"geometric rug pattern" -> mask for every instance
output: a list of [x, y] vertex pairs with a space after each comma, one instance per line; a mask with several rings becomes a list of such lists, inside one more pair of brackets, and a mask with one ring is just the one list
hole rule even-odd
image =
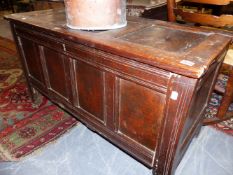
[[[221, 99], [222, 101], [222, 96], [216, 93], [212, 93], [212, 95], [209, 103], [204, 116], [206, 118], [212, 118], [216, 116], [218, 109], [220, 105]], [[233, 117], [229, 119], [220, 123], [214, 124], [209, 126], [215, 127], [214, 128], [230, 135], [233, 136]], [[228, 112], [231, 112], [233, 115], [233, 104], [231, 104], [228, 109]], [[220, 80], [218, 79], [218, 81], [222, 81]]]

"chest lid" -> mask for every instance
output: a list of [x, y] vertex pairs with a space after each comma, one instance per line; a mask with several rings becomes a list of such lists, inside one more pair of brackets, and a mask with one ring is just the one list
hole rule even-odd
[[65, 13], [64, 10], [49, 10], [47, 11], [39, 11], [24, 13], [14, 14], [6, 16], [5, 18], [13, 22], [24, 26], [28, 29], [32, 29], [66, 42], [66, 41], [81, 44], [110, 53], [114, 54], [139, 62], [164, 69], [169, 71], [175, 73], [195, 78], [199, 78], [207, 71], [211, 64], [217, 61], [222, 61], [223, 57], [220, 58], [228, 48], [231, 38], [215, 32], [193, 27], [188, 27], [169, 23], [156, 20], [152, 20], [140, 18], [127, 18], [128, 25], [121, 29], [105, 31], [85, 31], [69, 29], [66, 25]]

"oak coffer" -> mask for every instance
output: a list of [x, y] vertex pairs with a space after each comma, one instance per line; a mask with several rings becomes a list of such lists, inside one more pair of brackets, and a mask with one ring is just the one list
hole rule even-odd
[[218, 73], [230, 41], [228, 37], [201, 29], [186, 27], [160, 21], [137, 18], [129, 18], [127, 27], [121, 29], [105, 31], [85, 31], [73, 30], [66, 27], [65, 10], [49, 10], [9, 15], [5, 17], [10, 22], [15, 41], [17, 45], [31, 95], [35, 99], [38, 91], [80, 120], [91, 129], [95, 131], [153, 170], [153, 174], [164, 175], [173, 174], [188, 146], [191, 140], [198, 132], [202, 123], [202, 116], [205, 109]]

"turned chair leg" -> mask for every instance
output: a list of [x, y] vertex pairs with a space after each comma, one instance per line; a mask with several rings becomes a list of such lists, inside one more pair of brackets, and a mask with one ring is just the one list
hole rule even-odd
[[217, 117], [218, 118], [220, 119], [218, 120], [224, 120], [233, 116], [226, 116], [228, 109], [233, 99], [233, 67], [231, 67], [231, 69], [229, 73], [229, 77], [223, 98], [221, 102], [221, 104], [218, 110]]
[[176, 17], [173, 9], [175, 8], [176, 4], [175, 0], [167, 0], [167, 5], [168, 17], [168, 21], [173, 22], [177, 21], [176, 20]]

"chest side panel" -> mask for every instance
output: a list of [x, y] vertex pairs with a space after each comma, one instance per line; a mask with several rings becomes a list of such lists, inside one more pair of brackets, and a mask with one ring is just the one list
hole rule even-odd
[[21, 55], [23, 56], [23, 60], [26, 64], [24, 65], [28, 65], [26, 67], [29, 78], [40, 86], [42, 87], [45, 85], [45, 81], [43, 73], [42, 65], [41, 60], [39, 53], [39, 48], [37, 44], [32, 40], [22, 37], [18, 37], [18, 38], [20, 45], [20, 50], [22, 54]]
[[77, 107], [90, 115], [96, 119], [102, 122], [106, 121], [105, 120], [104, 111], [104, 72], [101, 70], [91, 65], [87, 64], [84, 62], [79, 60], [75, 60], [74, 62], [75, 70], [75, 83], [77, 94]]
[[119, 86], [117, 94], [119, 99], [116, 102], [116, 117], [118, 126], [117, 131], [123, 137], [127, 137], [140, 144], [151, 150], [155, 150], [156, 144], [157, 136], [159, 132], [159, 128], [161, 124], [161, 120], [164, 114], [165, 98], [165, 94], [149, 88], [137, 83], [123, 79], [118, 79], [118, 86]]
[[44, 73], [46, 74], [48, 87], [51, 93], [69, 102], [71, 101], [72, 97], [71, 95], [69, 66], [69, 60], [66, 56], [47, 47], [43, 47], [43, 56], [45, 64], [44, 69]]

